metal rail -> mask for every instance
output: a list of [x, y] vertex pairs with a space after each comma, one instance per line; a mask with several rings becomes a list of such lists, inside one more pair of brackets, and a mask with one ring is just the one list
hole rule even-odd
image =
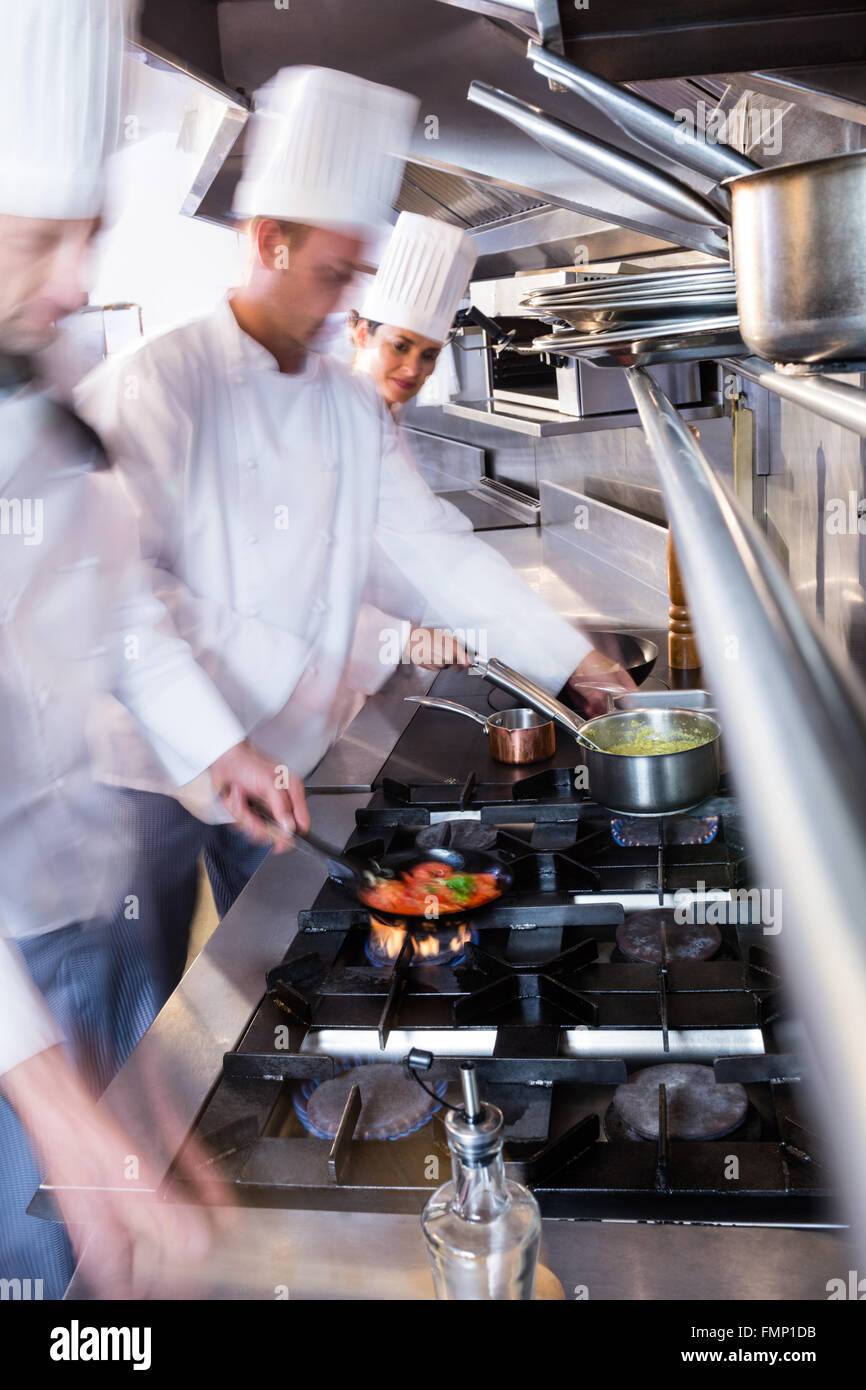
[[819, 1072], [811, 1088], [831, 1160], [842, 1183], [846, 1215], [852, 1222], [861, 1258], [866, 1258], [866, 883], [866, 691], [855, 672], [825, 645], [824, 637], [798, 605], [788, 581], [758, 529], [714, 473], [684, 422], [646, 369], [633, 367], [626, 374], [657, 466], [705, 666], [721, 712], [729, 760], [764, 882], [782, 916], [769, 926], [770, 940], [787, 960], [791, 985], [815, 1050]]
[[854, 386], [820, 376], [794, 376], [778, 371], [768, 362], [758, 357], [722, 359], [721, 364], [726, 370], [740, 375], [774, 393], [862, 436], [866, 436], [866, 392]]

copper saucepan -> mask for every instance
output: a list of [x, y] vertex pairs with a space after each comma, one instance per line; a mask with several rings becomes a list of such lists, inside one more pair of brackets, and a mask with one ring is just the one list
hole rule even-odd
[[555, 730], [553, 720], [529, 708], [508, 709], [491, 715], [485, 715], [455, 702], [437, 697], [408, 696], [405, 701], [459, 713], [472, 719], [483, 726], [488, 735], [490, 752], [493, 759], [506, 764], [520, 765], [549, 759], [555, 752]]

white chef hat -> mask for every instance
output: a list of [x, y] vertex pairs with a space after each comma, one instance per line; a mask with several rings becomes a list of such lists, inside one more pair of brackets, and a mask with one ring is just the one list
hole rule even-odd
[[104, 157], [115, 147], [119, 120], [125, 19], [132, 13], [129, 0], [0, 0], [0, 46], [3, 56], [3, 77], [0, 83], [0, 213], [48, 219], [75, 219], [95, 216], [102, 206]]
[[388, 220], [399, 186], [419, 104], [414, 96], [340, 71], [313, 67], [284, 68], [256, 94], [256, 109], [248, 127], [242, 177], [235, 192], [234, 211], [241, 217], [266, 216], [367, 235]]
[[374, 280], [363, 302], [361, 316], [375, 322], [388, 323], [439, 342], [445, 342], [477, 257], [477, 248], [471, 237], [461, 229], [449, 223], [403, 211], [398, 219]]

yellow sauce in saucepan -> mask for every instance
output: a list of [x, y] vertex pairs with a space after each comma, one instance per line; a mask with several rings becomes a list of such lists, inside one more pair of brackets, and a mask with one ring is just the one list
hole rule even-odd
[[659, 755], [680, 752], [699, 747], [712, 741], [715, 736], [714, 732], [709, 731], [702, 735], [684, 734], [672, 737], [656, 732], [645, 726], [639, 729], [629, 740], [606, 746], [604, 752], [621, 755]]

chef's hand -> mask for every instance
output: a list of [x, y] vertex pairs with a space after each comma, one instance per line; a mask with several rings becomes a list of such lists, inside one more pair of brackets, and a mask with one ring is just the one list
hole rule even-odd
[[467, 666], [471, 665], [471, 658], [459, 641], [447, 629], [413, 627], [410, 632], [407, 647], [409, 658], [412, 663], [425, 669], [438, 670], [450, 665]]
[[[311, 827], [302, 779], [295, 773], [288, 773], [286, 788], [277, 787], [279, 764], [245, 741], [221, 755], [210, 769], [212, 785], [239, 828], [253, 842], [272, 845], [277, 854], [292, 848], [292, 835], [296, 828], [305, 834]], [[263, 819], [262, 812], [266, 812], [268, 820]]]
[[580, 696], [585, 708], [586, 717], [591, 718], [606, 712], [608, 695], [617, 695], [636, 689], [636, 685], [625, 669], [618, 663], [595, 650], [590, 650], [572, 674], [568, 682], [570, 689]]
[[156, 1197], [159, 1183], [137, 1151], [134, 1140], [96, 1102], [60, 1047], [51, 1047], [19, 1064], [0, 1078], [0, 1089], [13, 1107], [30, 1140], [46, 1182], [54, 1187], [53, 1195], [89, 1287], [98, 1299], [171, 1298], [182, 1273], [186, 1282], [204, 1278], [213, 1238], [232, 1217], [221, 1204], [227, 1200], [225, 1186], [212, 1179], [199, 1189], [195, 1184], [181, 1206]]

